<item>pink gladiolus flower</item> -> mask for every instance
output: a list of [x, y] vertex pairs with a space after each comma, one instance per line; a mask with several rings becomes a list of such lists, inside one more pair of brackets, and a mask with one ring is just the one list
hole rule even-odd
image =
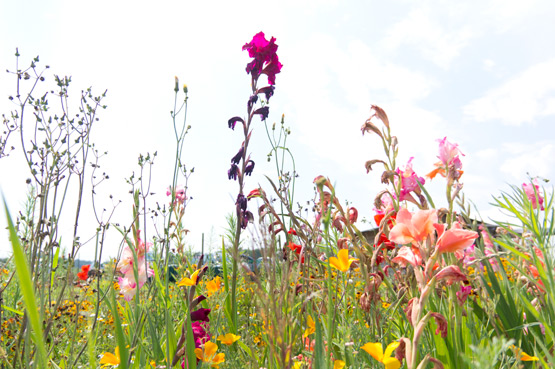
[[478, 238], [478, 233], [474, 231], [466, 230], [463, 229], [459, 222], [454, 222], [452, 228], [448, 230], [445, 230], [446, 226], [445, 224], [439, 224], [435, 223], [434, 226], [438, 233], [437, 247], [440, 253], [462, 251], [473, 244], [475, 239]]
[[400, 244], [416, 243], [424, 240], [433, 232], [434, 224], [438, 221], [437, 212], [435, 209], [429, 210], [420, 210], [413, 214], [410, 213], [407, 209], [403, 208], [397, 213], [396, 220], [397, 224], [391, 229], [389, 237], [390, 241]]
[[441, 161], [444, 166], [448, 166], [452, 164], [455, 159], [458, 159], [459, 154], [463, 155], [458, 148], [458, 144], [455, 144], [448, 142], [445, 136], [444, 139], [438, 139], [439, 145], [439, 153], [438, 157]]
[[465, 302], [468, 297], [472, 291], [472, 287], [470, 286], [461, 286], [461, 289], [457, 292], [456, 293], [457, 300], [460, 306], [462, 306]]
[[130, 278], [124, 278], [120, 277], [118, 278], [118, 282], [120, 289], [120, 293], [124, 295], [124, 299], [127, 301], [131, 301], [135, 295], [136, 291], [136, 283], [133, 282], [128, 279]]
[[448, 142], [446, 138], [438, 140], [439, 144], [439, 156], [440, 162], [435, 164], [436, 168], [431, 172], [427, 174], [427, 178], [433, 179], [438, 174], [448, 178], [449, 181], [457, 180], [463, 175], [462, 166], [462, 162], [460, 161], [459, 154], [464, 156], [457, 147], [459, 145]]
[[532, 183], [523, 183], [522, 186], [525, 193], [527, 197], [532, 204], [533, 209], [537, 208], [539, 202], [540, 210], [544, 210], [543, 201], [544, 203], [544, 198], [542, 197], [537, 179], [533, 179]]
[[[178, 203], [183, 204], [187, 198], [186, 196], [186, 192], [184, 186], [180, 185], [176, 187], [175, 192], [175, 202], [174, 204]], [[166, 193], [167, 197], [172, 195], [172, 191], [171, 187], [168, 187]]]
[[[403, 201], [407, 200], [412, 202], [416, 202], [416, 201], [411, 194], [411, 192], [420, 193], [421, 191], [418, 182], [423, 185], [425, 182], [424, 178], [418, 177], [416, 173], [412, 170], [412, 163], [413, 157], [411, 157], [405, 166], [405, 170], [397, 169], [396, 172], [398, 173], [401, 180], [401, 185], [399, 197], [399, 201]], [[398, 186], [398, 180], [395, 176], [395, 185]]]
[[418, 252], [415, 253], [411, 247], [404, 246], [399, 249], [396, 257], [391, 260], [405, 267], [410, 264], [414, 267], [422, 264], [422, 260]]

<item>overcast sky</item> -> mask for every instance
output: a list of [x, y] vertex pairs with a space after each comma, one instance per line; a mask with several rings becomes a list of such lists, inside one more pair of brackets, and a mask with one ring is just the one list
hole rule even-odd
[[[15, 69], [14, 48], [19, 47], [22, 62], [27, 63], [36, 55], [58, 75], [72, 75], [72, 92], [77, 103], [80, 90], [91, 86], [99, 93], [107, 89], [106, 109], [94, 131], [98, 149], [110, 152], [101, 164], [111, 180], [99, 188], [99, 201], [111, 195], [125, 200], [129, 189], [124, 181], [136, 168], [138, 154], [159, 151], [153, 174], [153, 201], [166, 202], [165, 189], [171, 181], [175, 146], [169, 112], [173, 107], [174, 75], [189, 86], [189, 123], [193, 127], [186, 141], [185, 163], [196, 170], [189, 180], [191, 200], [185, 225], [190, 230], [188, 244], [200, 248], [201, 233], [217, 237], [225, 225], [225, 215], [233, 211], [238, 184], [226, 178], [230, 160], [242, 142], [241, 134], [228, 129], [227, 120], [234, 115], [245, 116], [250, 80], [244, 70], [249, 56], [240, 48], [259, 31], [276, 38], [283, 69], [276, 79], [276, 92], [270, 103], [269, 123], [278, 122], [285, 113], [285, 124], [292, 130], [288, 147], [294, 152], [299, 176], [296, 201], [306, 201], [312, 197], [312, 179], [321, 174], [331, 178], [340, 199], [351, 201], [362, 217], [372, 218], [373, 197], [382, 189], [379, 171], [366, 174], [364, 161], [383, 157], [379, 141], [371, 135], [361, 136], [360, 128], [374, 103], [386, 110], [400, 144], [399, 163], [403, 166], [411, 156], [415, 170], [421, 177], [433, 169], [437, 153], [437, 139], [445, 137], [458, 144], [464, 155], [464, 193], [476, 204], [484, 219], [492, 215], [491, 196], [527, 180], [527, 173], [552, 180], [555, 173], [555, 1], [337, 1], [327, 0], [266, 2], [224, 1], [24, 1], [6, 0], [0, 6], [0, 70]], [[0, 185], [7, 197], [12, 213], [17, 213], [25, 197], [24, 179], [28, 177], [15, 156], [0, 160]], [[270, 190], [263, 174], [275, 177], [274, 167], [264, 162], [270, 147], [262, 123], [255, 122], [251, 156], [256, 163], [255, 174], [247, 180], [247, 191], [260, 184]], [[0, 76], [0, 112], [6, 113], [13, 109], [6, 97], [14, 91], [14, 78], [3, 72]], [[437, 206], [445, 206], [443, 179], [437, 177], [430, 186]], [[126, 225], [132, 218], [129, 205], [118, 208], [115, 220]], [[81, 239], [88, 239], [96, 229], [93, 221], [81, 221]], [[111, 234], [106, 243], [109, 255], [115, 255], [119, 242], [118, 234]], [[94, 251], [93, 244], [84, 246], [81, 256], [87, 259]], [[4, 238], [0, 243], [3, 256], [11, 249]]]

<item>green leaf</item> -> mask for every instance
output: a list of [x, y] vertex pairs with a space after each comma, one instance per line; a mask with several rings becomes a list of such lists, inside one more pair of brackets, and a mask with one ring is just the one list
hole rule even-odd
[[8, 222], [9, 236], [13, 251], [13, 255], [16, 268], [16, 274], [21, 287], [22, 292], [30, 323], [33, 330], [32, 336], [37, 346], [38, 358], [38, 367], [45, 368], [47, 363], [47, 354], [43, 339], [42, 325], [34, 293], [33, 285], [26, 255], [21, 245], [10, 214], [8, 208], [4, 195], [2, 195], [4, 203], [6, 218]]

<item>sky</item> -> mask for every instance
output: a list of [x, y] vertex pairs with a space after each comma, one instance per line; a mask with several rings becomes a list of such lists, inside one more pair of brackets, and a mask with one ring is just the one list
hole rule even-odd
[[[199, 250], [203, 232], [207, 246], [216, 248], [226, 225], [225, 216], [233, 211], [238, 184], [226, 178], [231, 157], [239, 150], [243, 135], [226, 127], [228, 118], [245, 115], [251, 80], [244, 70], [249, 58], [241, 47], [260, 31], [275, 38], [283, 68], [277, 76], [275, 93], [270, 102], [269, 126], [284, 117], [291, 134], [287, 144], [294, 156], [297, 172], [296, 201], [304, 203], [314, 195], [312, 180], [320, 174], [330, 178], [341, 201], [349, 200], [359, 211], [360, 218], [372, 219], [374, 197], [382, 188], [379, 170], [366, 174], [365, 161], [384, 158], [379, 139], [371, 135], [361, 135], [360, 127], [369, 116], [371, 105], [378, 105], [388, 113], [393, 135], [398, 137], [401, 168], [412, 156], [414, 171], [423, 177], [437, 160], [437, 140], [445, 137], [462, 151], [464, 193], [485, 220], [499, 215], [491, 205], [492, 198], [535, 175], [551, 180], [555, 173], [555, 32], [555, 2], [547, 0], [435, 1], [347, 1], [319, 0], [267, 2], [227, 1], [51, 1], [7, 0], [0, 4], [0, 112], [7, 115], [14, 107], [6, 97], [14, 93], [15, 79], [3, 70], [15, 68], [15, 48], [19, 48], [23, 65], [39, 54], [41, 64], [51, 66], [46, 83], [53, 83], [53, 74], [73, 76], [70, 91], [76, 107], [80, 91], [91, 86], [98, 94], [107, 89], [106, 106], [92, 134], [98, 149], [109, 153], [99, 163], [110, 179], [97, 188], [96, 199], [99, 208], [110, 208], [109, 194], [122, 201], [111, 220], [128, 225], [133, 215], [125, 179], [138, 170], [137, 157], [148, 152], [158, 154], [152, 170], [151, 207], [168, 202], [165, 192], [172, 179], [175, 148], [171, 115], [175, 75], [189, 87], [188, 123], [192, 127], [186, 139], [183, 160], [188, 168], [196, 168], [188, 181], [191, 199], [186, 212], [187, 245]], [[26, 193], [25, 179], [30, 177], [16, 152], [0, 161], [0, 185], [13, 215], [23, 207]], [[255, 121], [250, 153], [257, 167], [246, 183], [247, 191], [260, 185], [270, 191], [265, 175], [276, 179], [275, 167], [266, 161], [270, 148], [263, 123]], [[83, 241], [93, 236], [96, 225], [87, 202], [80, 225], [80, 236]], [[437, 207], [445, 206], [445, 182], [438, 177], [428, 184]], [[115, 256], [122, 238], [114, 231], [106, 239], [105, 256]], [[84, 244], [79, 255], [85, 259], [94, 256], [94, 243]], [[5, 236], [0, 242], [0, 256], [11, 253]], [[147, 225], [146, 234], [153, 234], [153, 225]], [[68, 221], [63, 231], [72, 230]], [[359, 223], [362, 230], [371, 225]]]

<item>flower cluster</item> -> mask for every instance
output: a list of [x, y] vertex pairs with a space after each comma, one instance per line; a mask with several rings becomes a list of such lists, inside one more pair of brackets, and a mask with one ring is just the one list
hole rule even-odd
[[144, 242], [140, 237], [140, 230], [137, 230], [136, 241], [136, 245], [135, 246], [128, 241], [124, 248], [121, 258], [116, 267], [117, 271], [123, 273], [124, 277], [119, 277], [118, 281], [120, 288], [120, 293], [123, 294], [126, 301], [131, 301], [135, 295], [138, 289], [142, 287], [149, 277], [154, 275], [154, 270], [150, 268], [146, 260], [146, 254], [152, 245], [150, 242]]

